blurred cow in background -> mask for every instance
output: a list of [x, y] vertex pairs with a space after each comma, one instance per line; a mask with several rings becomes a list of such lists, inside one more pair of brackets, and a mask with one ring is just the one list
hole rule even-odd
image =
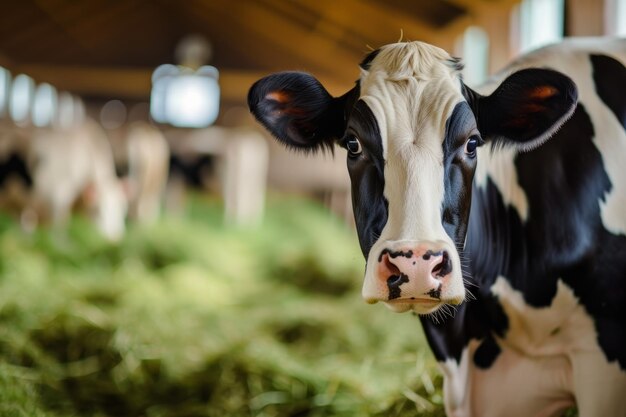
[[164, 193], [168, 178], [170, 153], [169, 145], [161, 131], [149, 123], [141, 121], [137, 121], [114, 131], [108, 131], [115, 156], [115, 166], [118, 177], [123, 180], [127, 187], [129, 202], [129, 218], [140, 223], [152, 223], [158, 218]]
[[105, 237], [111, 240], [118, 240], [123, 236], [128, 205], [127, 198], [122, 185], [116, 177], [111, 146], [102, 128], [92, 120], [87, 120], [80, 125], [66, 129], [44, 129], [5, 127], [0, 132], [0, 209], [12, 211], [19, 214], [24, 227], [31, 230], [44, 220], [49, 220], [56, 229], [65, 225], [73, 207], [78, 205], [83, 207]]

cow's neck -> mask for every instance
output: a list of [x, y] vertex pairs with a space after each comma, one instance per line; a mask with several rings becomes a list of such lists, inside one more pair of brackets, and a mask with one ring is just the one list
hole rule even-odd
[[467, 283], [466, 288], [471, 294], [466, 302], [456, 308], [455, 317], [437, 321], [429, 317], [421, 317], [424, 330], [434, 353], [438, 360], [443, 361], [452, 358], [459, 360], [470, 339], [487, 340], [483, 346], [487, 349], [498, 349], [493, 339], [494, 335], [502, 335], [507, 325], [504, 313], [489, 291], [499, 275], [506, 275], [511, 268], [518, 269], [526, 264], [527, 244], [523, 238], [524, 234], [520, 229], [521, 221], [527, 214], [527, 202], [522, 190], [517, 185], [512, 154], [501, 151], [493, 158], [490, 151], [485, 153], [484, 161], [477, 171], [472, 193], [472, 205], [467, 235], [464, 257], [469, 258], [472, 271], [465, 278]]

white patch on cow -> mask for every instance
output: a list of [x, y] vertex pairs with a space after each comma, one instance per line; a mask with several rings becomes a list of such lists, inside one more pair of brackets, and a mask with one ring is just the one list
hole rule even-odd
[[563, 354], [571, 347], [572, 339], [577, 340], [577, 344], [582, 342], [582, 338], [592, 338], [586, 341], [585, 348], [597, 347], [595, 341], [595, 332], [592, 321], [578, 301], [571, 288], [559, 279], [557, 283], [557, 292], [549, 307], [535, 308], [527, 304], [522, 293], [512, 288], [508, 280], [499, 276], [491, 288], [491, 292], [497, 296], [509, 320], [507, 332], [505, 336], [506, 343], [530, 356], [552, 355]]
[[477, 165], [474, 177], [474, 181], [477, 186], [484, 189], [487, 184], [487, 177], [491, 180], [497, 188], [505, 204], [515, 209], [523, 222], [527, 221], [528, 217], [529, 207], [527, 197], [525, 192], [518, 182], [517, 173], [514, 162], [515, 157], [518, 152], [515, 148], [509, 147], [493, 150], [488, 144], [478, 149], [477, 158]]
[[[595, 87], [590, 78], [587, 85], [583, 84], [583, 80], [575, 79], [583, 93], [580, 98], [585, 104], [594, 126], [595, 132], [594, 143], [601, 152], [604, 168], [612, 184], [612, 189], [605, 197], [604, 201], [600, 200], [601, 217], [604, 227], [613, 234], [621, 234], [626, 235], [626, 177], [623, 164], [626, 159], [626, 132], [620, 122], [606, 105], [595, 93]], [[620, 60], [623, 64], [626, 60], [626, 47]], [[612, 56], [617, 59], [617, 56]]]
[[377, 293], [379, 286], [375, 272], [379, 254], [390, 242], [405, 241], [427, 241], [441, 243], [451, 255], [454, 276], [442, 290], [442, 298], [464, 299], [464, 290], [461, 274], [460, 260], [454, 245], [442, 226], [441, 211], [444, 195], [444, 175], [442, 141], [445, 135], [445, 124], [456, 104], [464, 99], [461, 93], [458, 72], [450, 63], [450, 57], [445, 51], [430, 45], [417, 42], [386, 45], [372, 62], [368, 71], [363, 71], [361, 77], [361, 98], [369, 107], [378, 122], [383, 148], [385, 185], [384, 194], [389, 203], [388, 219], [379, 239], [370, 250], [363, 291], [363, 295]]

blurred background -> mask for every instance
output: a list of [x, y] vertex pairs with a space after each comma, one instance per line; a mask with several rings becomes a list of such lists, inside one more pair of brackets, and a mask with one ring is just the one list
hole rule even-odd
[[[400, 39], [427, 41], [465, 59], [465, 81], [477, 85], [520, 53], [572, 36], [622, 36], [626, 34], [626, 0], [315, 0], [24, 0], [0, 2], [0, 416], [442, 416], [441, 379], [415, 316], [390, 314], [383, 306], [365, 306], [359, 295], [364, 262], [355, 236], [344, 152], [311, 156], [287, 153], [253, 122], [246, 107], [246, 93], [253, 82], [275, 70], [302, 70], [315, 74], [334, 96], [349, 90], [359, 75], [357, 64], [368, 51]], [[415, 328], [409, 335], [397, 330]]]

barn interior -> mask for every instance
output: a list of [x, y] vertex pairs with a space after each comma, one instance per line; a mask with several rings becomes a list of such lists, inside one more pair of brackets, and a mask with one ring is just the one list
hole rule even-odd
[[[337, 97], [351, 88], [359, 75], [358, 63], [374, 48], [401, 40], [420, 40], [440, 47], [465, 60], [464, 78], [471, 86], [480, 84], [520, 54], [570, 36], [626, 36], [626, 0], [342, 0], [239, 0], [25, 0], [0, 2], [0, 374], [0, 414], [14, 416], [443, 416], [441, 377], [415, 318], [363, 304], [359, 294], [364, 264], [354, 229], [345, 151], [308, 155], [287, 151], [259, 127], [247, 110], [247, 93], [253, 82], [275, 71], [295, 70], [313, 73]], [[113, 188], [122, 195], [124, 212], [116, 218], [102, 214]], [[59, 167], [38, 171], [42, 160], [51, 160]], [[394, 329], [415, 326], [414, 334], [398, 334]]]

